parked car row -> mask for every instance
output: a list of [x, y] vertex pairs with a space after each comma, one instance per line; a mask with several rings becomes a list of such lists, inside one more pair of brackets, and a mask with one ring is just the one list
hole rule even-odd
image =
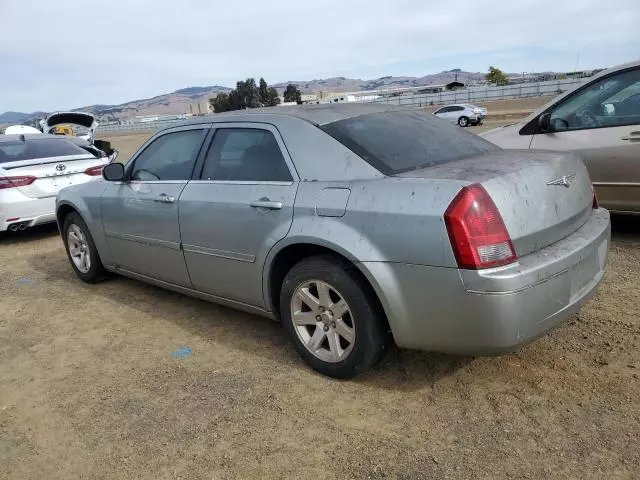
[[[610, 219], [595, 193], [586, 167], [590, 168], [603, 205], [624, 212], [640, 212], [638, 166], [640, 159], [640, 62], [605, 71], [548, 104], [521, 123], [476, 136], [425, 113], [379, 104], [316, 105], [224, 113], [164, 130], [151, 137], [126, 164], [83, 164], [91, 158], [19, 159], [36, 139], [24, 136], [6, 141], [11, 162], [0, 162], [0, 192], [13, 190], [31, 198], [49, 198], [58, 190], [55, 214], [72, 269], [83, 281], [95, 283], [111, 272], [279, 320], [300, 356], [320, 373], [341, 378], [358, 374], [379, 361], [392, 340], [400, 347], [459, 354], [492, 354], [509, 352], [549, 331], [577, 311], [594, 294], [604, 274], [610, 237]], [[58, 175], [48, 169], [62, 165], [73, 167], [72, 175]], [[473, 122], [481, 122], [486, 112], [479, 111]], [[61, 190], [61, 176], [69, 186]], [[518, 149], [504, 151], [498, 144]], [[40, 136], [39, 141], [61, 137]]]

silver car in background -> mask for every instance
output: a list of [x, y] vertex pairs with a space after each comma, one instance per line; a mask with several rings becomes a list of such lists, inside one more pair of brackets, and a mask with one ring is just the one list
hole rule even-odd
[[392, 338], [399, 347], [459, 354], [493, 354], [513, 351], [569, 318], [593, 294], [603, 276], [610, 234], [609, 212], [597, 206], [587, 172], [579, 158], [570, 153], [507, 151], [423, 112], [408, 111], [385, 105], [348, 104], [287, 107], [220, 114], [158, 132], [124, 165], [114, 162], [103, 170], [104, 181], [63, 189], [57, 199], [57, 219], [71, 265], [82, 281], [97, 282], [111, 271], [179, 292], [280, 320], [296, 350], [315, 370], [334, 377], [350, 377], [372, 366], [382, 355]]
[[434, 112], [434, 115], [440, 118], [463, 127], [480, 125], [488, 113], [486, 108], [468, 104], [456, 104], [443, 107]]

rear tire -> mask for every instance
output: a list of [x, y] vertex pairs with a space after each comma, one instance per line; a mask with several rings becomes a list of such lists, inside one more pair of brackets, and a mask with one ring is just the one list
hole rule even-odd
[[458, 125], [463, 128], [468, 126], [469, 124], [469, 118], [465, 116], [461, 116], [458, 121]]
[[86, 224], [79, 214], [72, 212], [65, 217], [62, 231], [63, 241], [69, 260], [74, 271], [79, 278], [87, 283], [98, 283], [106, 277], [106, 272], [101, 261], [96, 247], [92, 237]]
[[332, 255], [323, 255], [306, 258], [293, 266], [286, 276], [281, 287], [280, 308], [283, 327], [297, 352], [313, 369], [325, 375], [336, 378], [350, 378], [372, 367], [384, 354], [389, 338], [383, 313], [376, 300], [373, 291], [351, 264]]

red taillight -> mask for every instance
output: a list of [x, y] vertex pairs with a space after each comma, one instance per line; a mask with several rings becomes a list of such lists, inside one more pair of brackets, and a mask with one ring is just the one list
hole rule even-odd
[[482, 186], [477, 183], [463, 188], [454, 199], [445, 212], [444, 218], [454, 254], [460, 268], [469, 269], [479, 269], [500, 266], [514, 262], [517, 258], [509, 235], [499, 212], [491, 198]]
[[90, 176], [98, 176], [102, 174], [102, 171], [104, 167], [104, 165], [100, 165], [100, 166], [93, 167], [86, 169], [84, 173]]
[[36, 177], [30, 176], [17, 176], [13, 177], [0, 177], [0, 189], [6, 189], [18, 187], [25, 186], [32, 184], [36, 179]]

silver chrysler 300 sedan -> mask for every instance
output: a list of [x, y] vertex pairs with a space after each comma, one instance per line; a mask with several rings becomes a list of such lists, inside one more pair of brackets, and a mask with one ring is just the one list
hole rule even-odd
[[316, 370], [334, 377], [350, 377], [376, 363], [392, 339], [401, 347], [460, 354], [493, 354], [511, 351], [543, 334], [577, 311], [595, 290], [603, 276], [610, 233], [609, 212], [598, 207], [586, 169], [576, 154], [505, 150], [423, 112], [409, 111], [382, 105], [315, 105], [221, 114], [158, 132], [124, 165], [113, 162], [103, 170], [104, 180], [62, 189], [57, 200], [57, 218], [72, 267], [82, 280], [95, 283], [111, 271], [193, 296], [279, 319], [299, 354]]

